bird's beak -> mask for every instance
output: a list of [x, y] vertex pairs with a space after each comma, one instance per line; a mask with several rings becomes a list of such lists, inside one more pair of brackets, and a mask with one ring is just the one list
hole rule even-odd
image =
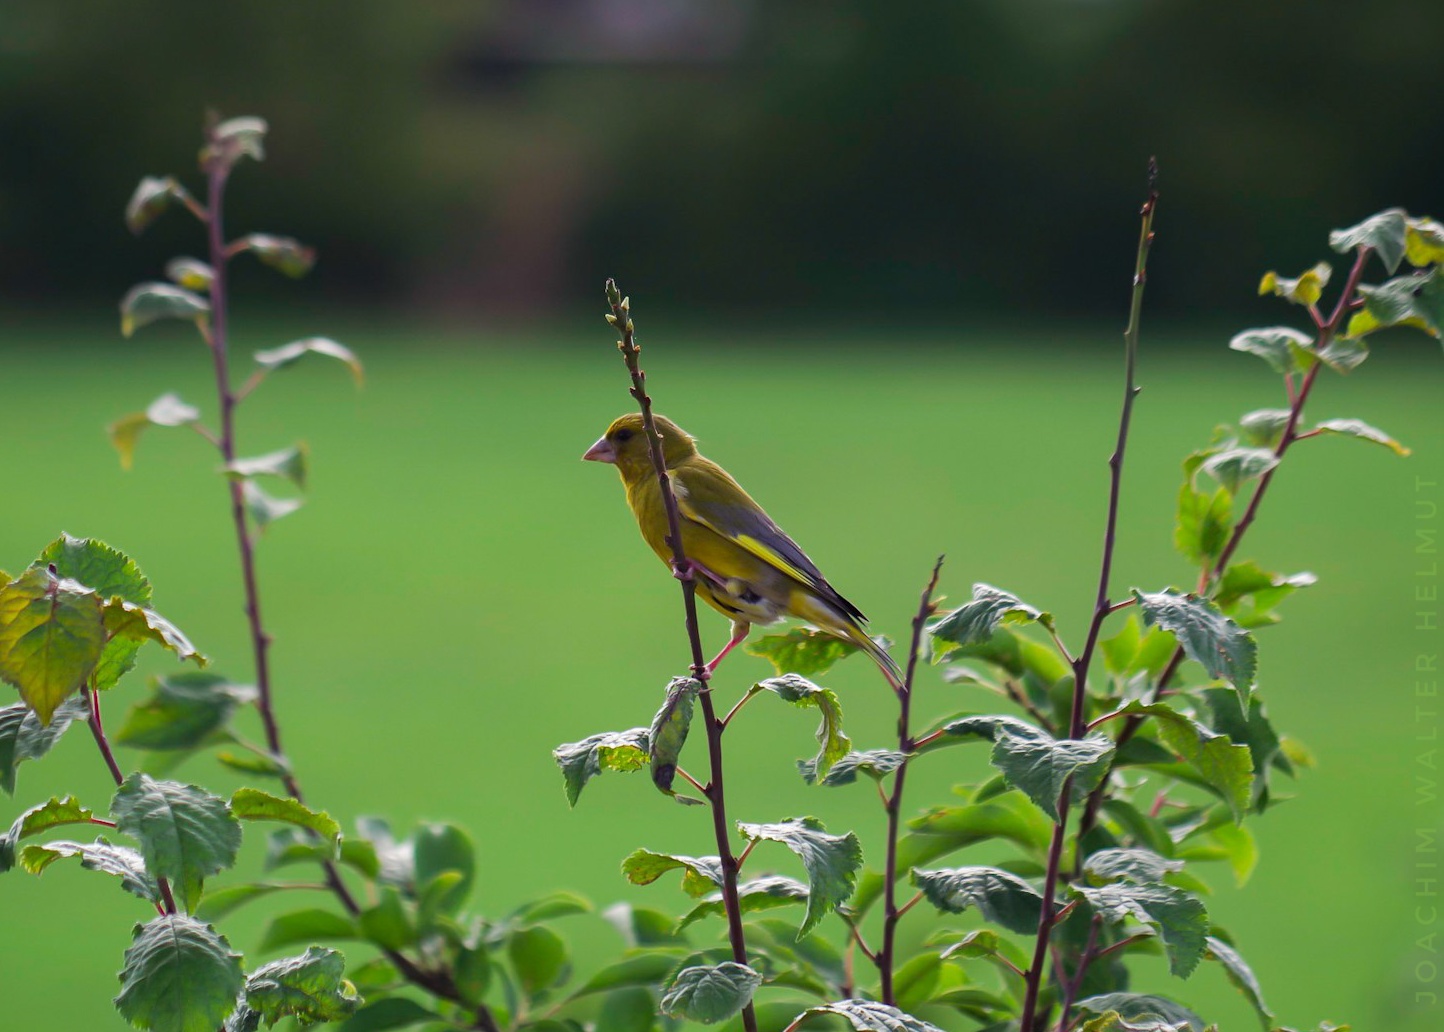
[[612, 443], [603, 437], [593, 444], [582, 456], [583, 461], [593, 461], [611, 463], [615, 464], [617, 460], [617, 455]]

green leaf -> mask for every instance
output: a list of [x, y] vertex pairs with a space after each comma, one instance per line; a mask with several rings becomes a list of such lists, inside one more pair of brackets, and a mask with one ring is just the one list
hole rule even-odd
[[344, 940], [359, 938], [359, 930], [352, 919], [321, 908], [308, 908], [279, 915], [267, 925], [259, 947], [262, 952], [302, 943], [309, 944], [319, 939]]
[[321, 839], [313, 834], [299, 828], [289, 827], [271, 832], [267, 838], [267, 850], [263, 866], [267, 871], [294, 863], [315, 861], [321, 863], [336, 859], [338, 854], [335, 841]]
[[1213, 787], [1228, 805], [1236, 821], [1240, 821], [1250, 806], [1254, 774], [1251, 755], [1247, 745], [1235, 744], [1228, 736], [1216, 734], [1201, 724], [1161, 703], [1147, 705], [1134, 701], [1119, 711], [1124, 714], [1156, 717], [1159, 722], [1159, 732], [1165, 744], [1196, 769], [1205, 782]]
[[552, 757], [562, 770], [568, 803], [574, 807], [585, 784], [604, 770], [627, 772], [636, 771], [647, 763], [650, 750], [649, 729], [637, 727], [623, 732], [605, 732], [591, 736], [579, 742], [562, 744], [553, 750]]
[[333, 844], [339, 843], [341, 832], [340, 825], [326, 813], [313, 811], [294, 799], [280, 797], [252, 788], [241, 788], [234, 793], [230, 803], [230, 808], [235, 817], [245, 820], [268, 820], [285, 822], [312, 831], [322, 839]]
[[269, 127], [264, 119], [252, 116], [240, 116], [220, 122], [209, 129], [207, 135], [207, 144], [201, 151], [201, 164], [203, 169], [215, 161], [226, 167], [232, 166], [244, 156], [260, 162], [264, 157], [264, 139]]
[[239, 955], [231, 950], [227, 940], [210, 927], [184, 914], [164, 915], [136, 927], [120, 973], [121, 990], [114, 1003], [119, 1011], [133, 1026], [155, 1032], [212, 1032], [231, 1014], [244, 983]]
[[0, 872], [8, 871], [14, 866], [16, 859], [16, 849], [20, 840], [59, 826], [78, 823], [89, 823], [94, 816], [94, 812], [80, 804], [75, 796], [70, 795], [63, 798], [53, 797], [47, 802], [30, 808], [20, 815], [5, 834], [0, 836]]
[[[619, 934], [629, 947], [672, 947], [686, 944], [686, 937], [675, 932], [675, 921], [673, 917], [658, 910], [637, 906], [627, 903], [616, 903], [602, 912], [602, 916]], [[701, 891], [695, 895], [705, 895], [712, 884], [704, 879]]]
[[625, 987], [658, 985], [676, 966], [676, 956], [674, 951], [638, 951], [606, 966], [594, 974], [582, 987], [572, 994], [572, 999]]
[[241, 827], [222, 799], [196, 787], [172, 781], [157, 781], [142, 773], [130, 774], [117, 791], [111, 807], [119, 831], [137, 840], [149, 871], [172, 882], [186, 910], [199, 901], [204, 878], [234, 865], [241, 840]]
[[1406, 258], [1414, 266], [1423, 267], [1444, 262], [1444, 225], [1431, 218], [1407, 218], [1406, 233]]
[[193, 915], [199, 920], [206, 922], [214, 922], [248, 903], [288, 888], [288, 885], [272, 883], [252, 883], [207, 890], [195, 910]]
[[1097, 885], [1119, 881], [1127, 881], [1137, 884], [1160, 883], [1166, 874], [1182, 870], [1185, 865], [1180, 861], [1167, 859], [1150, 850], [1139, 848], [1115, 848], [1101, 850], [1089, 855], [1084, 865], [1084, 872], [1090, 884]]
[[[818, 676], [825, 673], [840, 660], [860, 650], [860, 646], [836, 637], [830, 633], [808, 625], [790, 628], [786, 633], [765, 636], [744, 646], [746, 653], [769, 660], [778, 674], [795, 673], [804, 677]], [[886, 639], [874, 638], [886, 648]]]
[[851, 742], [842, 729], [842, 708], [834, 691], [817, 686], [799, 674], [789, 673], [778, 677], [765, 680], [756, 685], [752, 691], [767, 690], [793, 705], [817, 707], [821, 714], [821, 722], [815, 734], [821, 748], [811, 764], [814, 771], [824, 774], [850, 750]]
[[857, 872], [862, 863], [862, 850], [856, 835], [850, 832], [842, 836], [827, 834], [822, 822], [812, 817], [802, 817], [771, 824], [750, 824], [739, 822], [738, 827], [743, 836], [753, 841], [767, 840], [783, 844], [801, 859], [808, 876], [809, 890], [807, 912], [799, 932], [799, 939], [811, 931], [829, 911], [846, 901], [853, 891]]
[[1054, 626], [1052, 615], [1022, 602], [1016, 595], [983, 583], [975, 583], [972, 600], [932, 624], [927, 631], [934, 642], [932, 663], [939, 663], [961, 647], [986, 643], [1001, 626], [1037, 622], [1050, 629]]
[[657, 1022], [657, 1007], [652, 991], [648, 988], [639, 986], [621, 989], [606, 996], [596, 1017], [594, 1032], [652, 1032]]
[[1156, 627], [1143, 633], [1141, 617], [1130, 612], [1117, 636], [1099, 641], [1106, 669], [1114, 675], [1125, 676], [1142, 672], [1156, 679], [1167, 665], [1176, 646], [1176, 641], [1170, 634]]
[[315, 249], [304, 245], [294, 238], [252, 232], [229, 245], [235, 252], [248, 251], [255, 255], [260, 262], [291, 278], [299, 278], [305, 276], [315, 264], [316, 256]]
[[235, 459], [223, 468], [232, 479], [246, 479], [266, 475], [281, 477], [303, 490], [305, 486], [307, 449], [303, 443], [252, 458]]
[[258, 968], [246, 979], [244, 990], [246, 1004], [260, 1013], [267, 1024], [271, 1025], [285, 1017], [294, 1016], [303, 1026], [314, 1023], [340, 1021], [354, 1013], [360, 1000], [344, 977], [345, 958], [335, 950], [311, 946], [304, 954], [271, 962]]
[[173, 624], [154, 610], [117, 598], [111, 598], [104, 606], [104, 623], [106, 632], [114, 638], [123, 638], [139, 643], [152, 640], [175, 654], [180, 661], [191, 660], [203, 667], [210, 661], [197, 650], [187, 637]]
[[857, 1032], [943, 1032], [937, 1026], [883, 1003], [860, 999], [845, 999], [809, 1008], [798, 1016], [798, 1022], [815, 1015], [838, 1015], [848, 1020]]
[[1367, 246], [1376, 252], [1388, 271], [1392, 275], [1404, 257], [1406, 248], [1407, 213], [1402, 209], [1394, 208], [1382, 211], [1353, 226], [1344, 229], [1331, 231], [1328, 245], [1337, 253], [1346, 254]]
[[[745, 914], [805, 902], [808, 898], [808, 887], [795, 879], [782, 876], [769, 875], [750, 880], [738, 886], [740, 912]], [[704, 917], [725, 915], [725, 907], [721, 892], [712, 894], [686, 914], [677, 925], [678, 932]]]
[[153, 691], [149, 698], [131, 708], [114, 737], [117, 742], [137, 748], [162, 751], [192, 749], [198, 747], [225, 728], [236, 708], [254, 701], [257, 691], [251, 686], [237, 685], [222, 675], [189, 671], [154, 678], [151, 683]]
[[336, 1032], [377, 1032], [410, 1026], [426, 1021], [441, 1021], [441, 1015], [408, 998], [398, 996], [381, 999], [362, 1007], [350, 1018], [337, 1027]]
[[679, 758], [688, 734], [696, 695], [704, 687], [701, 682], [689, 677], [676, 677], [669, 683], [664, 703], [654, 716], [648, 735], [651, 776], [655, 786], [665, 794], [677, 797], [671, 787], [675, 777]]
[[716, 857], [697, 857], [658, 853], [638, 848], [623, 861], [622, 872], [629, 882], [636, 885], [650, 884], [669, 871], [680, 869], [684, 871], [682, 888], [690, 897], [699, 898], [723, 884], [720, 859]]
[[1408, 326], [1420, 329], [1438, 338], [1444, 319], [1444, 285], [1435, 267], [1426, 271], [1418, 271], [1395, 277], [1378, 286], [1361, 285], [1358, 289], [1365, 302], [1363, 311], [1355, 313], [1348, 324], [1346, 336], [1350, 338], [1361, 337], [1380, 329], [1401, 326]]
[[1295, 279], [1285, 278], [1270, 270], [1262, 278], [1258, 292], [1260, 296], [1271, 293], [1285, 298], [1293, 303], [1303, 305], [1315, 305], [1321, 299], [1323, 287], [1327, 285], [1333, 268], [1326, 262], [1320, 262]]
[[207, 263], [191, 257], [177, 257], [166, 263], [165, 276], [180, 287], [197, 292], [208, 293], [214, 280], [214, 269]]
[[[907, 754], [893, 750], [878, 749], [849, 752], [837, 759], [820, 779], [820, 784], [830, 787], [854, 783], [860, 773], [878, 780], [896, 771], [907, 759]], [[798, 769], [807, 784], [818, 783], [818, 759], [797, 761]]]
[[1379, 444], [1389, 449], [1401, 457], [1411, 454], [1410, 450], [1381, 430], [1356, 419], [1330, 419], [1316, 425], [1315, 430], [1353, 437]]
[[991, 762], [1004, 776], [1010, 784], [1022, 791], [1056, 822], [1058, 818], [1058, 803], [1066, 785], [1071, 783], [1073, 796], [1080, 799], [1090, 793], [1100, 784], [1110, 768], [1115, 750], [1112, 740], [1101, 734], [1092, 734], [1081, 740], [1067, 739], [1059, 740], [1020, 721], [1021, 728], [1005, 725], [998, 726]]
[[1227, 736], [1234, 743], [1244, 745], [1249, 749], [1254, 773], [1253, 794], [1254, 808], [1260, 813], [1268, 806], [1268, 777], [1271, 766], [1281, 765], [1287, 773], [1293, 774], [1292, 765], [1283, 751], [1281, 740], [1264, 710], [1262, 700], [1256, 695], [1250, 698], [1246, 711], [1241, 711], [1237, 699], [1232, 692], [1221, 688], [1206, 688], [1199, 693], [1207, 705], [1209, 712], [1208, 724], [1214, 731]]
[[270, 753], [240, 752], [226, 750], [215, 753], [215, 759], [224, 766], [247, 774], [278, 778], [283, 778], [290, 769], [281, 759]]
[[738, 1013], [749, 1004], [762, 979], [762, 975], [748, 966], [731, 961], [715, 966], [695, 966], [682, 969], [669, 984], [660, 1000], [660, 1010], [665, 1014], [706, 1024], [714, 1024]]
[[1147, 625], [1157, 625], [1174, 634], [1188, 657], [1201, 664], [1210, 676], [1228, 681], [1238, 689], [1241, 699], [1246, 698], [1256, 673], [1256, 644], [1251, 636], [1206, 599], [1170, 591], [1148, 594], [1134, 589], [1133, 594]]
[[414, 872], [418, 894], [424, 894], [429, 886], [447, 872], [454, 872], [461, 877], [453, 880], [439, 895], [436, 904], [441, 911], [453, 913], [464, 904], [471, 890], [475, 876], [475, 848], [469, 835], [457, 825], [446, 823], [430, 823], [422, 826], [413, 837]]
[[482, 1001], [491, 982], [492, 976], [492, 966], [488, 949], [483, 945], [473, 949], [464, 947], [458, 950], [452, 968], [452, 972], [458, 991], [465, 1002], [475, 1005]]
[[189, 195], [174, 177], [157, 177], [147, 176], [141, 180], [126, 206], [125, 223], [133, 234], [139, 235], [168, 207], [171, 201], [188, 199]]
[[168, 393], [159, 397], [144, 411], [124, 416], [109, 425], [108, 432], [112, 442], [119, 455], [122, 468], [128, 470], [133, 467], [134, 451], [142, 432], [151, 426], [172, 427], [186, 425], [196, 422], [200, 416], [199, 410], [186, 403], [173, 393]]
[[567, 966], [568, 950], [563, 939], [546, 926], [539, 925], [514, 930], [508, 938], [507, 945], [508, 956], [523, 988], [530, 996], [552, 986], [563, 976]]
[[147, 282], [135, 286], [121, 299], [120, 306], [122, 335], [128, 338], [138, 329], [162, 319], [177, 319], [202, 323], [209, 317], [210, 304], [207, 299], [193, 292], [171, 284], [158, 282]]
[[512, 912], [512, 918], [521, 923], [535, 923], [553, 920], [560, 917], [592, 913], [595, 909], [587, 898], [576, 893], [565, 890], [560, 890], [524, 904]]
[[1264, 359], [1277, 373], [1303, 372], [1313, 363], [1312, 338], [1306, 334], [1289, 327], [1269, 327], [1243, 331], [1232, 338], [1229, 345], [1232, 350], [1253, 354]]
[[38, 758], [46, 754], [74, 720], [88, 718], [88, 700], [82, 695], [65, 701], [55, 711], [48, 726], [42, 725], [37, 717], [24, 702], [15, 703], [0, 709], [0, 788], [12, 796], [16, 785], [16, 769], [21, 762]]
[[252, 480], [247, 480], [242, 483], [242, 493], [247, 512], [260, 530], [264, 531], [269, 525], [297, 511], [303, 506], [304, 502], [301, 498], [279, 498], [268, 493]]
[[1354, 314], [1348, 328], [1348, 336], [1333, 338], [1318, 354], [1319, 360], [1332, 369], [1342, 374], [1347, 374], [1367, 359], [1369, 352], [1367, 342], [1357, 338], [1363, 335], [1355, 332], [1355, 321], [1362, 316], [1367, 316], [1367, 311]]
[[291, 342], [276, 348], [254, 352], [254, 359], [262, 368], [271, 371], [287, 367], [309, 354], [332, 358], [345, 364], [350, 370], [359, 388], [363, 384], [364, 372], [361, 362], [349, 348], [329, 338], [313, 337]]
[[1156, 995], [1115, 992], [1092, 996], [1078, 1001], [1076, 1005], [1081, 1011], [1102, 1015], [1112, 1010], [1133, 1024], [1145, 1021], [1164, 1022], [1162, 1026], [1143, 1026], [1143, 1032], [1164, 1032], [1175, 1029], [1185, 1029], [1189, 1032], [1205, 1032], [1204, 1020], [1178, 1003]]
[[994, 867], [970, 866], [949, 869], [929, 870], [914, 869], [911, 873], [913, 882], [936, 908], [947, 913], [962, 913], [971, 908], [976, 909], [984, 919], [1021, 934], [1034, 934], [1037, 930], [1041, 913], [1042, 895], [1024, 880], [1006, 871]]
[[1198, 490], [1188, 480], [1180, 488], [1177, 521], [1174, 532], [1175, 547], [1186, 559], [1197, 565], [1210, 564], [1221, 554], [1228, 541], [1232, 527], [1232, 493], [1225, 485], [1210, 493]]
[[1308, 587], [1318, 580], [1312, 573], [1304, 572], [1291, 575], [1283, 575], [1265, 571], [1251, 559], [1228, 566], [1214, 591], [1213, 600], [1223, 612], [1244, 628], [1261, 626], [1277, 622], [1279, 616], [1271, 611], [1282, 601], [1300, 587]]
[[1243, 957], [1230, 945], [1216, 936], [1207, 936], [1206, 941], [1206, 958], [1217, 962], [1222, 966], [1229, 981], [1248, 1001], [1258, 1014], [1265, 1031], [1273, 1028], [1274, 1015], [1265, 1002], [1257, 978]]
[[1260, 409], [1249, 412], [1242, 417], [1239, 425], [1244, 439], [1248, 444], [1265, 448], [1276, 448], [1293, 413], [1288, 409]]
[[377, 904], [364, 910], [357, 916], [356, 921], [363, 937], [385, 949], [394, 950], [403, 950], [417, 941], [417, 931], [396, 888], [388, 886], [381, 889]]
[[121, 879], [122, 888], [143, 899], [153, 902], [160, 900], [158, 888], [153, 877], [148, 872], [142, 857], [136, 850], [112, 844], [101, 836], [91, 843], [56, 841], [25, 846], [19, 854], [19, 865], [29, 873], [39, 875], [56, 860], [68, 857], [79, 857], [83, 868], [117, 876]]
[[56, 576], [43, 566], [34, 566], [0, 590], [0, 676], [19, 689], [22, 698], [35, 713], [42, 726], [48, 725], [57, 708], [69, 695], [81, 689], [98, 663], [105, 645], [105, 631], [100, 598], [87, 587], [69, 579]]
[[1231, 494], [1237, 494], [1239, 487], [1246, 482], [1260, 478], [1278, 465], [1279, 458], [1271, 449], [1236, 447], [1223, 450], [1211, 455], [1202, 462], [1201, 469], [1214, 478]]
[[1073, 885], [1072, 890], [1084, 898], [1096, 914], [1112, 925], [1130, 919], [1153, 927], [1163, 941], [1171, 973], [1180, 978], [1190, 977], [1203, 955], [1209, 926], [1203, 903], [1169, 884], [1132, 884], [1118, 882], [1099, 886]]
[[75, 537], [66, 533], [50, 543], [40, 555], [34, 566], [54, 566], [57, 576], [74, 580], [104, 598], [119, 597], [138, 605], [148, 605], [152, 597], [152, 585], [137, 564], [128, 556], [98, 539]]

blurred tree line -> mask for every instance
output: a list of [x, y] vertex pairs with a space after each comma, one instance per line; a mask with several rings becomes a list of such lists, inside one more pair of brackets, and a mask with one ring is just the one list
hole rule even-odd
[[1296, 271], [1320, 257], [1325, 232], [1392, 203], [1439, 215], [1444, 92], [1438, 89], [1444, 5], [1413, 0], [1276, 0], [1265, 4], [1203, 0], [968, 0], [910, 3], [887, 0], [439, 0], [406, 4], [376, 0], [186, 4], [169, 1], [6, 0], [0, 15], [0, 295], [10, 303], [117, 296], [143, 266], [197, 243], [191, 227], [169, 217], [138, 246], [125, 234], [120, 210], [140, 175], [190, 171], [202, 110], [264, 115], [272, 123], [268, 172], [233, 192], [233, 228], [290, 232], [321, 248], [321, 287], [331, 301], [393, 302], [440, 312], [536, 314], [594, 301], [604, 274], [671, 304], [711, 310], [820, 308], [881, 319], [959, 312], [1066, 317], [1121, 313], [1147, 157], [1159, 156], [1164, 194], [1150, 303], [1191, 318], [1246, 306], [1255, 282], [1238, 282], [1236, 268]]

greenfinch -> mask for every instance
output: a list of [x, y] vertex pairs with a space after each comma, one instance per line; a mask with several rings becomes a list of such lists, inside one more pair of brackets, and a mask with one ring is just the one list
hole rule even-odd
[[[746, 637], [752, 624], [767, 625], [789, 616], [804, 620], [866, 651], [896, 687], [902, 679], [895, 661], [865, 632], [866, 616], [835, 590], [797, 544], [781, 530], [726, 470], [698, 452], [694, 438], [664, 416], [654, 416], [679, 512], [683, 550], [693, 571], [697, 595], [732, 621], [732, 638], [707, 667], [711, 670]], [[661, 488], [648, 449], [640, 412], [618, 417], [581, 458], [616, 465], [625, 488], [627, 503], [646, 542], [663, 561], [671, 565], [675, 559], [667, 540], [669, 526]]]

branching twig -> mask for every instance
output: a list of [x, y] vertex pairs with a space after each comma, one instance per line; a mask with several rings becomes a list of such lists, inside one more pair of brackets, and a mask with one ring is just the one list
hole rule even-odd
[[[714, 833], [722, 871], [721, 890], [734, 962], [745, 965], [748, 961], [737, 886], [739, 863], [732, 852], [725, 804], [722, 735], [725, 725], [716, 715], [708, 682], [710, 676], [703, 651], [696, 607], [694, 571], [683, 548], [680, 517], [645, 383], [645, 374], [639, 364], [640, 346], [635, 343], [629, 300], [623, 297], [612, 279], [607, 280], [606, 293], [611, 312], [609, 320], [622, 336], [617, 343], [633, 382], [630, 392], [640, 408], [649, 455], [656, 472], [668, 520], [667, 542], [672, 550], [674, 575], [681, 584], [691, 656], [691, 673], [703, 688], [698, 694], [704, 717], [710, 765], [710, 779], [706, 792], [713, 818]], [[750, 1003], [741, 1011], [745, 1032], [758, 1032], [754, 1007]]]
[[[1121, 492], [1121, 477], [1134, 399], [1140, 389], [1134, 384], [1142, 299], [1146, 282], [1147, 262], [1153, 239], [1152, 225], [1158, 197], [1156, 187], [1157, 165], [1150, 161], [1149, 194], [1141, 210], [1141, 226], [1128, 327], [1125, 332], [1125, 388], [1116, 446], [1109, 460], [1110, 476], [1109, 505], [1093, 616], [1082, 652], [1073, 665], [1074, 685], [1070, 723], [1070, 738], [1081, 738], [1085, 732], [1087, 675], [1103, 623], [1111, 608], [1108, 597]], [[1059, 917], [1054, 907], [1072, 791], [1072, 778], [1065, 780], [1057, 805], [1058, 815], [1049, 849], [1035, 949], [1025, 982], [1025, 994], [1019, 1027], [1022, 1032], [1034, 1032], [1037, 1004], [1051, 933]]]
[[939, 556], [923, 591], [913, 621], [908, 659], [903, 682], [895, 691], [899, 701], [898, 750], [903, 756], [893, 776], [892, 791], [885, 801], [887, 816], [887, 847], [884, 878], [884, 912], [882, 945], [875, 958], [880, 972], [882, 1002], [895, 1006], [893, 981], [897, 924], [913, 903], [898, 907], [896, 899], [897, 853], [904, 786], [909, 760], [915, 748], [910, 731], [910, 705], [918, 658], [926, 622], [933, 610], [932, 597], [937, 585], [944, 557]]

